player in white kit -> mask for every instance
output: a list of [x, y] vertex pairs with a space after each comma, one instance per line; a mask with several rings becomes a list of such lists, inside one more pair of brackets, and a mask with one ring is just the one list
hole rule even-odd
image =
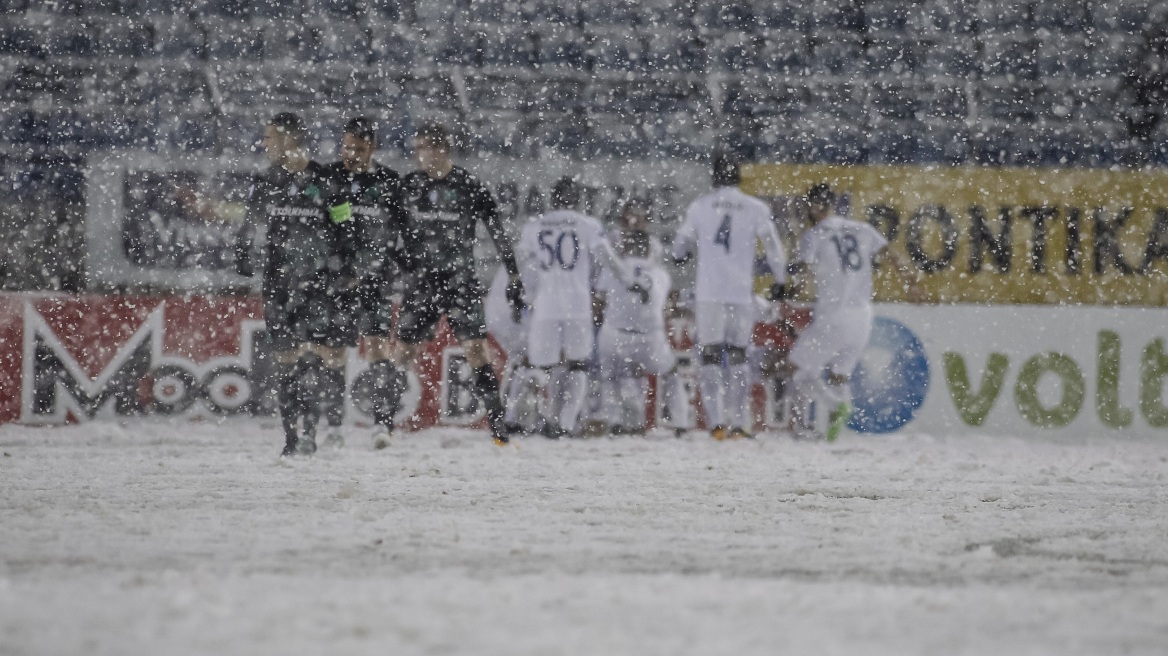
[[692, 202], [674, 240], [674, 258], [681, 262], [696, 253], [697, 267], [694, 295], [694, 311], [700, 364], [698, 378], [707, 424], [714, 439], [749, 437], [752, 423], [749, 393], [751, 378], [746, 354], [757, 315], [753, 295], [756, 248], [762, 242], [766, 260], [779, 285], [785, 281], [786, 258], [768, 206], [760, 200], [739, 190], [740, 175], [737, 162], [724, 155], [715, 158], [713, 176], [715, 190]]
[[531, 366], [549, 369], [548, 394], [553, 409], [544, 433], [550, 438], [576, 434], [579, 416], [587, 390], [587, 372], [593, 347], [592, 299], [600, 268], [609, 266], [621, 281], [645, 293], [651, 284], [647, 280], [637, 287], [625, 268], [618, 262], [598, 220], [574, 210], [581, 198], [581, 187], [571, 178], [562, 178], [553, 188], [551, 195], [551, 211], [535, 218], [523, 227], [518, 249], [525, 286], [530, 286], [531, 310], [529, 321], [528, 359]]
[[800, 237], [796, 261], [813, 277], [816, 294], [811, 323], [799, 334], [789, 356], [790, 363], [796, 368], [792, 379], [796, 396], [793, 408], [794, 429], [799, 437], [825, 437], [832, 442], [847, 422], [851, 412], [849, 378], [868, 342], [872, 324], [873, 268], [886, 259], [895, 265], [911, 293], [916, 287], [915, 275], [888, 249], [885, 237], [869, 224], [845, 218], [834, 213], [835, 195], [827, 184], [811, 187], [806, 197], [811, 225]]
[[485, 318], [487, 329], [507, 356], [507, 384], [505, 388], [505, 426], [510, 434], [519, 435], [530, 431], [534, 419], [538, 414], [538, 392], [543, 386], [546, 376], [542, 370], [530, 366], [527, 359], [527, 350], [529, 337], [527, 309], [517, 315], [513, 304], [507, 299], [506, 290], [510, 280], [505, 268], [500, 267], [490, 286], [484, 301]]
[[[648, 297], [629, 290], [606, 271], [601, 277], [606, 300], [604, 321], [597, 337], [600, 366], [602, 402], [602, 418], [613, 433], [643, 433], [647, 390], [645, 374], [658, 375], [659, 400], [664, 403], [688, 402], [676, 388], [677, 381], [670, 375], [678, 363], [666, 335], [664, 313], [671, 285], [671, 277], [653, 257], [652, 239], [647, 231], [636, 229], [624, 232], [619, 249], [623, 262], [635, 276], [643, 276], [651, 282]], [[676, 418], [678, 410], [674, 409], [668, 416]]]

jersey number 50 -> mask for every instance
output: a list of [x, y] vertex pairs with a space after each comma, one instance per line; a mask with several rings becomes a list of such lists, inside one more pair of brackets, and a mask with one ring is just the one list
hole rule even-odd
[[[579, 256], [579, 241], [575, 231], [559, 232], [557, 237], [557, 231], [547, 229], [539, 231], [538, 242], [543, 256], [540, 263], [543, 270], [547, 270], [558, 264], [561, 269], [568, 270], [573, 270], [577, 263]], [[571, 249], [570, 254], [565, 253], [566, 246], [565, 244], [566, 238], [570, 238]]]

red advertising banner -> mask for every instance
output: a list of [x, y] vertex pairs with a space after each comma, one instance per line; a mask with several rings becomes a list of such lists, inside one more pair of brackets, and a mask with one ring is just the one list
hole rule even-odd
[[[139, 296], [0, 293], [0, 423], [55, 424], [118, 416], [150, 414], [216, 417], [243, 413], [272, 414], [276, 409], [268, 378], [265, 335], [259, 299], [253, 296]], [[435, 339], [421, 348], [411, 375], [398, 424], [410, 430], [437, 425], [479, 425], [482, 421], [482, 410], [470, 389], [471, 371], [444, 321]], [[368, 422], [366, 363], [359, 349], [351, 349], [347, 369], [349, 423]], [[772, 325], [758, 325], [754, 341], [765, 350], [783, 352], [789, 346], [791, 336]], [[673, 323], [670, 332], [677, 349], [688, 348], [687, 326]], [[757, 408], [772, 410], [765, 389], [758, 387], [755, 394]], [[657, 416], [652, 394], [646, 414], [651, 425]], [[506, 356], [496, 347], [495, 360], [501, 369]], [[797, 323], [806, 322], [805, 313], [798, 313]]]

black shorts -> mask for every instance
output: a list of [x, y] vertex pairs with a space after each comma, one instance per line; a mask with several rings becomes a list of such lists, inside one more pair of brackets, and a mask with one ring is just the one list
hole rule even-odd
[[299, 313], [291, 295], [284, 290], [273, 290], [265, 289], [262, 298], [265, 327], [269, 340], [270, 347], [273, 351], [278, 352], [295, 350], [305, 341], [301, 332], [298, 328], [299, 322]]
[[356, 345], [358, 335], [357, 324], [359, 306], [355, 292], [343, 292], [330, 295], [321, 291], [312, 293], [265, 293], [263, 300], [265, 324], [271, 340], [272, 348], [277, 351], [293, 350], [305, 343], [334, 347], [348, 347]]
[[350, 347], [356, 345], [358, 337], [358, 321], [360, 314], [360, 303], [356, 289], [313, 295], [308, 305], [308, 311], [302, 320], [306, 342], [331, 347]]
[[473, 271], [466, 270], [449, 274], [434, 275], [412, 274], [406, 282], [406, 292], [398, 319], [396, 334], [399, 339], [408, 344], [416, 344], [433, 337], [435, 328], [441, 316], [445, 315], [455, 337], [460, 341], [485, 338], [487, 334], [484, 307], [485, 290]]
[[357, 290], [359, 307], [358, 328], [359, 333], [364, 336], [381, 337], [390, 337], [393, 333], [394, 308], [389, 284], [381, 280], [368, 279], [362, 281]]

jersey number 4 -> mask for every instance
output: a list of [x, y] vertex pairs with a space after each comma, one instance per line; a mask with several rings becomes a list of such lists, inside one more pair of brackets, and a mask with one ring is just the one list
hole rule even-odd
[[732, 218], [730, 214], [725, 215], [714, 236], [713, 243], [724, 247], [727, 253], [730, 251], [731, 226]]
[[[579, 257], [579, 241], [575, 231], [559, 232], [557, 237], [556, 231], [546, 229], [539, 232], [538, 241], [543, 256], [540, 263], [543, 270], [547, 270], [558, 264], [561, 269], [568, 270], [574, 270]], [[570, 242], [570, 253], [566, 253], [566, 241]]]
[[850, 234], [841, 235], [832, 235], [831, 238], [835, 246], [839, 258], [842, 272], [855, 271], [859, 270], [862, 264], [862, 257], [859, 251], [858, 243], [856, 237]]

